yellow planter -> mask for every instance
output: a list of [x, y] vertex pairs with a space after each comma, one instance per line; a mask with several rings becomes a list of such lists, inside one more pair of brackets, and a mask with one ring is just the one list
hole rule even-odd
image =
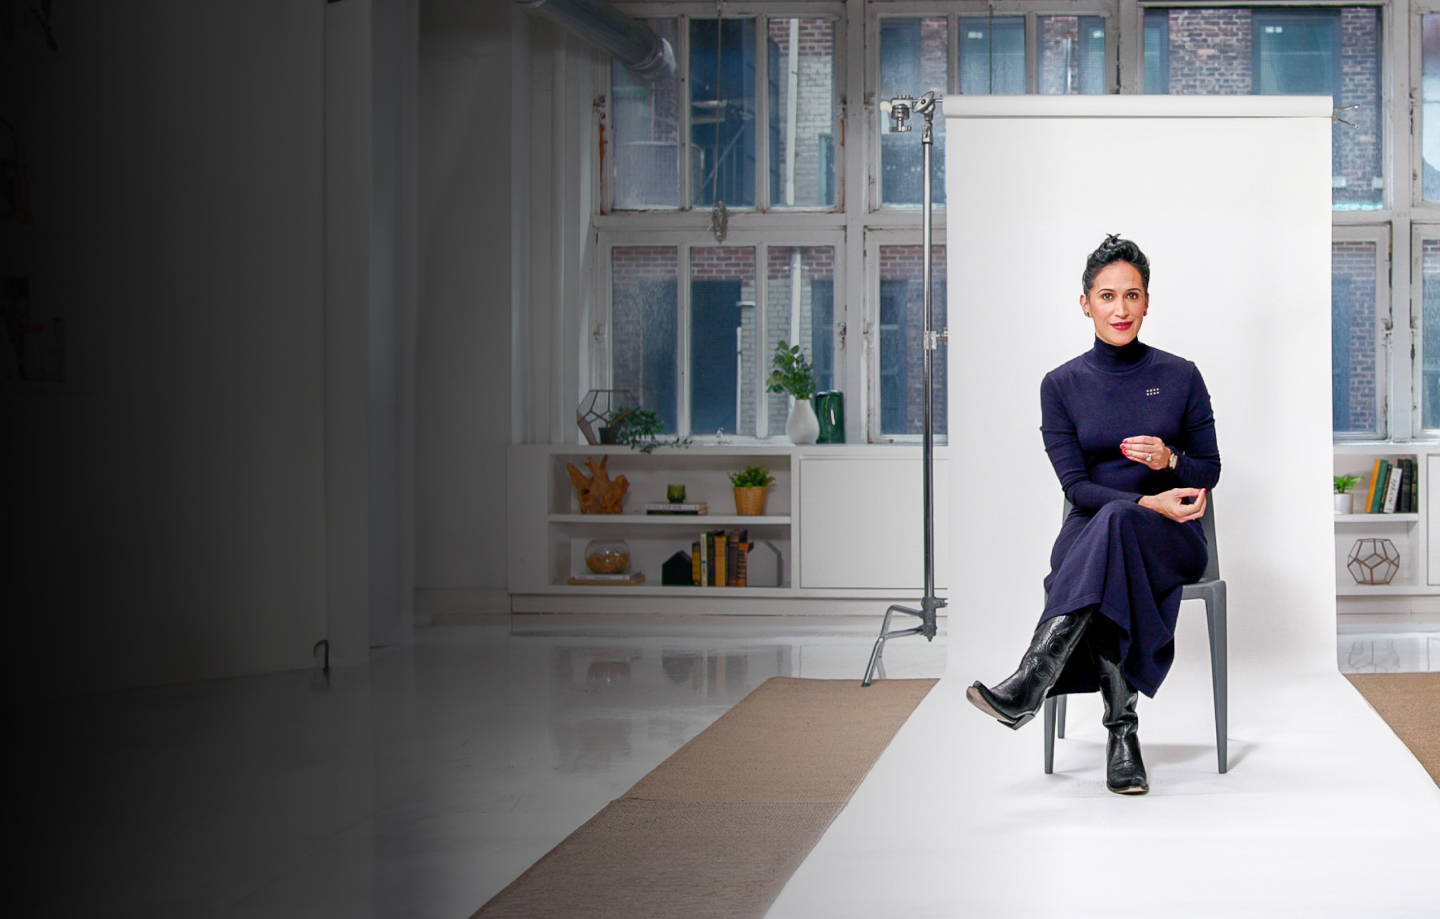
[[750, 486], [748, 487], [734, 487], [734, 491], [737, 515], [748, 516], [763, 515], [767, 489], [763, 486]]

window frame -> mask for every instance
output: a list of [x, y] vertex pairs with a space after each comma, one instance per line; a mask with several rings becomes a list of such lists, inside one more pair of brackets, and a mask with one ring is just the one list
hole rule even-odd
[[[690, 381], [692, 376], [690, 342], [691, 314], [691, 250], [695, 248], [753, 248], [755, 252], [755, 297], [758, 325], [764, 330], [770, 310], [765, 273], [770, 248], [829, 247], [833, 250], [835, 283], [832, 300], [833, 321], [831, 333], [837, 367], [835, 377], [840, 378], [842, 319], [845, 309], [845, 250], [843, 229], [734, 230], [720, 243], [707, 231], [612, 230], [598, 235], [596, 245], [597, 259], [594, 324], [592, 335], [592, 388], [607, 388], [613, 379], [613, 303], [613, 249], [639, 247], [673, 247], [677, 248], [676, 333], [676, 434], [702, 444], [718, 443], [716, 433], [691, 431]], [[784, 436], [783, 426], [780, 431], [768, 431], [768, 413], [764, 411], [764, 381], [770, 369], [768, 344], [757, 364], [755, 382], [758, 399], [755, 436], [727, 431], [723, 439], [728, 442], [763, 443]]]
[[[918, 0], [889, 0], [866, 3], [864, 68], [865, 132], [867, 168], [866, 185], [866, 227], [873, 226], [878, 215], [904, 215], [893, 225], [908, 225], [912, 219], [918, 227], [921, 204], [883, 204], [880, 176], [881, 160], [881, 113], [879, 96], [881, 19], [947, 18], [947, 95], [959, 95], [959, 24], [962, 19], [998, 17], [1021, 17], [1025, 18], [1026, 96], [1038, 94], [1040, 19], [1051, 16], [1095, 16], [1105, 23], [1105, 94], [1119, 92], [1119, 44], [1118, 40], [1119, 0], [1082, 0], [1069, 6], [1051, 1], [1042, 5], [1030, 0], [997, 0], [991, 4], [977, 0], [958, 0], [954, 2], [922, 2]], [[935, 229], [939, 231], [943, 206], [935, 209]]]
[[[679, 78], [677, 114], [678, 122], [679, 206], [675, 208], [617, 209], [614, 205], [613, 157], [601, 156], [605, 163], [599, 171], [600, 214], [620, 218], [667, 214], [703, 214], [707, 227], [711, 206], [695, 206], [691, 184], [691, 107], [689, 103], [689, 20], [694, 19], [755, 19], [755, 63], [756, 185], [754, 206], [727, 208], [732, 215], [775, 213], [768, 178], [770, 139], [768, 135], [769, 101], [768, 96], [769, 58], [766, 47], [769, 19], [830, 19], [834, 24], [834, 78], [832, 88], [833, 132], [837, 138], [843, 137], [846, 62], [845, 33], [845, 3], [832, 0], [803, 0], [782, 4], [755, 2], [725, 2], [722, 9], [714, 3], [680, 2], [636, 2], [615, 4], [620, 11], [639, 20], [677, 18], [677, 45], [674, 49]], [[845, 209], [845, 144], [841, 142], [835, 146], [835, 204], [827, 206], [782, 206], [781, 213], [842, 215]], [[606, 88], [597, 105], [602, 123], [611, 124], [613, 97], [609, 58], [604, 59], [597, 84]]]
[[1423, 242], [1427, 240], [1440, 241], [1440, 220], [1434, 221], [1416, 221], [1411, 225], [1410, 282], [1413, 295], [1410, 299], [1409, 331], [1411, 342], [1412, 364], [1410, 378], [1414, 413], [1413, 430], [1418, 440], [1440, 440], [1440, 428], [1423, 428], [1423, 397], [1424, 356], [1423, 315]]

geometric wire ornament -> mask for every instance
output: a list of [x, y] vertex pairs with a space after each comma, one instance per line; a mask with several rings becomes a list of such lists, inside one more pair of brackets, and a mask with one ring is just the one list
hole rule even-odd
[[1357, 540], [1349, 555], [1346, 567], [1358, 584], [1377, 585], [1389, 584], [1398, 572], [1400, 565], [1400, 554], [1390, 539], [1380, 538], [1363, 538]]
[[607, 390], [590, 390], [577, 407], [577, 424], [590, 445], [614, 442], [608, 433], [619, 421], [639, 408], [639, 404], [632, 392], [628, 390]]

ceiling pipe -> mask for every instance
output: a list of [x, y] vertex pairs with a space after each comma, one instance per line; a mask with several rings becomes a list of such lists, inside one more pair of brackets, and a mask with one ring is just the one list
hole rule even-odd
[[651, 80], [674, 73], [676, 68], [674, 53], [668, 41], [641, 23], [619, 11], [604, 0], [515, 0], [521, 5], [548, 18], [610, 54], [617, 61], [643, 79]]

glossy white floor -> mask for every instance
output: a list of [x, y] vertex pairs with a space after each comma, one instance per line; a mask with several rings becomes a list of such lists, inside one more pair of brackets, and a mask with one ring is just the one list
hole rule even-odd
[[[415, 647], [362, 667], [334, 671], [330, 686], [303, 672], [111, 694], [52, 704], [23, 713], [18, 728], [26, 769], [9, 838], [25, 842], [10, 907], [26, 917], [328, 917], [405, 916], [464, 919], [558, 842], [768, 677], [860, 678], [882, 609], [873, 621], [836, 620], [525, 617], [483, 625], [423, 629]], [[894, 643], [886, 656], [892, 675], [940, 676], [947, 660], [943, 637]]]
[[[89, 697], [31, 709], [16, 719], [27, 775], [19, 782], [10, 838], [25, 841], [11, 902], [21, 916], [234, 917], [424, 916], [462, 919], [592, 815], [770, 675], [857, 678], [878, 622], [822, 620], [525, 617], [482, 625], [421, 630], [416, 647], [363, 667], [336, 671], [328, 687], [312, 673], [291, 673]], [[1014, 774], [1006, 785], [1036, 816], [1068, 815], [1049, 835], [1062, 848], [1097, 835], [1079, 832], [1072, 818], [1134, 804], [1095, 792], [1101, 739], [1081, 701], [1052, 778], [1040, 775], [1038, 727], [1014, 736], [967, 711], [951, 713], [945, 685], [902, 738], [773, 911], [778, 916], [861, 915], [858, 903], [889, 904], [897, 891], [916, 891], [917, 873], [888, 874], [878, 869], [944, 829], [967, 852], [996, 816], [982, 807], [955, 820], [954, 775], [935, 773], [923, 739], [958, 746], [974, 727], [983, 743], [954, 752]], [[1233, 774], [1214, 776], [1210, 746], [1168, 740], [1155, 719], [1146, 719], [1147, 745], [1156, 786], [1147, 807], [1163, 815], [1210, 806], [1219, 791], [1274, 810], [1279, 767], [1258, 754], [1253, 721], [1232, 734]], [[1393, 799], [1377, 792], [1338, 809], [1334, 801], [1314, 811], [1314, 822], [1370, 838]], [[936, 642], [896, 641], [887, 653], [890, 676], [940, 676], [947, 665], [944, 632]], [[814, 886], [834, 865], [834, 845], [863, 841], [856, 870], [870, 896], [847, 903]], [[1346, 869], [1343, 875], [1368, 904], [1390, 891], [1395, 877]], [[947, 865], [927, 883], [938, 912], [955, 913]], [[1254, 837], [1257, 872], [1297, 825]], [[1404, 661], [1434, 635], [1384, 635]], [[1191, 674], [1177, 674], [1176, 697], [1208, 698]], [[1351, 705], [1361, 736], [1375, 732], [1368, 712]], [[915, 774], [929, 775], [916, 796], [890, 793], [916, 785]], [[1392, 785], [1390, 776], [1368, 776], [1359, 786]], [[1343, 667], [1351, 646], [1343, 636], [1338, 647]], [[908, 914], [883, 904], [868, 914]], [[906, 813], [920, 823], [902, 827], [894, 821]], [[911, 916], [927, 912], [902, 896]], [[1038, 858], [1028, 857], [1032, 891]], [[1306, 701], [1319, 721], [1325, 706]]]

